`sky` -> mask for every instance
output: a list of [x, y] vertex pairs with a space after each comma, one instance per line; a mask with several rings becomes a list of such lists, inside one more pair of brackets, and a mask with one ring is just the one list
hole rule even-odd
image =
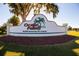
[[[78, 27], [79, 29], [79, 4], [77, 3], [55, 3], [57, 4], [59, 8], [59, 12], [56, 18], [54, 19], [53, 20], [52, 14], [48, 14], [43, 11], [44, 8], [41, 9], [41, 14], [44, 14], [47, 18], [49, 21], [54, 21], [59, 25], [64, 25], [62, 24], [66, 23], [69, 25], [67, 26]], [[9, 11], [9, 7], [6, 5], [0, 4], [0, 25], [1, 25], [7, 22], [10, 17], [12, 17], [13, 14]], [[27, 18], [25, 19], [30, 20], [31, 20], [31, 19], [33, 16], [33, 10], [31, 10], [31, 11]]]

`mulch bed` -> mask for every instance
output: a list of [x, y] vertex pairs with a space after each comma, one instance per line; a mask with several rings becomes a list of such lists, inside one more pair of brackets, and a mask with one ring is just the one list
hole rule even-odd
[[19, 45], [46, 45], [57, 44], [67, 42], [75, 39], [77, 37], [66, 35], [62, 35], [64, 36], [57, 36], [43, 37], [22, 37], [12, 36], [8, 36], [0, 37], [0, 41], [4, 42], [5, 43], [13, 43]]

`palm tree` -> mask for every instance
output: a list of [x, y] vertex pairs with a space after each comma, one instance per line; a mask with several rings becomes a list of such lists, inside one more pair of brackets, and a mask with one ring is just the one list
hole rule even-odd
[[44, 10], [48, 13], [51, 13], [52, 11], [54, 19], [58, 13], [59, 12], [58, 7], [56, 4], [52, 3], [8, 3], [8, 4], [10, 8], [10, 12], [11, 12], [18, 16], [20, 15], [22, 19], [22, 22], [26, 21], [26, 18], [32, 9], [34, 9], [34, 14], [40, 14], [40, 10], [42, 7], [46, 7], [46, 10]]
[[39, 24], [41, 27], [41, 24], [45, 25], [45, 21], [44, 18], [42, 18], [38, 17], [38, 18], [34, 20], [34, 21], [35, 24]]

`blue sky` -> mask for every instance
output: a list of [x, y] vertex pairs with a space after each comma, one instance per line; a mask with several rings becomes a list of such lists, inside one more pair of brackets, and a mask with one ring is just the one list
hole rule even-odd
[[[79, 4], [77, 3], [60, 3], [56, 4], [59, 6], [59, 13], [55, 19], [53, 19], [52, 14], [48, 15], [49, 14], [44, 14], [49, 16], [46, 17], [48, 17], [48, 21], [49, 20], [55, 21], [58, 25], [61, 25], [65, 23], [69, 23], [67, 24], [73, 27], [79, 27]], [[4, 24], [6, 21], [7, 23], [7, 21], [13, 14], [9, 12], [9, 7], [6, 5], [4, 5], [0, 4], [0, 25]], [[32, 19], [29, 17], [32, 17], [31, 13], [32, 15], [32, 11], [29, 15], [31, 15], [26, 18], [28, 19]]]

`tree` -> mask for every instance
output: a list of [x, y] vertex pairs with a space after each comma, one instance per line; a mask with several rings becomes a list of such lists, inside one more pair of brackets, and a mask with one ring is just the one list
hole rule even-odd
[[14, 15], [14, 16], [11, 17], [8, 21], [8, 23], [10, 23], [14, 26], [16, 26], [20, 24], [20, 21], [18, 17]]
[[11, 12], [18, 16], [21, 16], [22, 20], [22, 22], [26, 21], [26, 18], [32, 9], [34, 9], [34, 14], [39, 14], [40, 13], [40, 9], [43, 7], [46, 7], [46, 10], [44, 10], [48, 13], [51, 13], [52, 11], [54, 19], [58, 13], [59, 12], [58, 7], [56, 4], [52, 3], [8, 3], [8, 4], [10, 8], [10, 12]]
[[32, 8], [32, 4], [30, 3], [10, 3], [8, 4], [11, 9], [10, 8], [10, 12], [11, 12], [18, 16], [20, 15], [22, 19], [22, 22], [26, 21], [26, 18], [29, 13], [30, 12]]
[[52, 3], [47, 3], [46, 6], [46, 11], [47, 13], [51, 13], [52, 11], [53, 15], [53, 18], [55, 18], [59, 11], [58, 6], [56, 4]]
[[70, 26], [69, 25], [68, 30], [72, 30], [73, 28]]
[[0, 34], [6, 34], [6, 32], [7, 24], [5, 22], [0, 28]]

